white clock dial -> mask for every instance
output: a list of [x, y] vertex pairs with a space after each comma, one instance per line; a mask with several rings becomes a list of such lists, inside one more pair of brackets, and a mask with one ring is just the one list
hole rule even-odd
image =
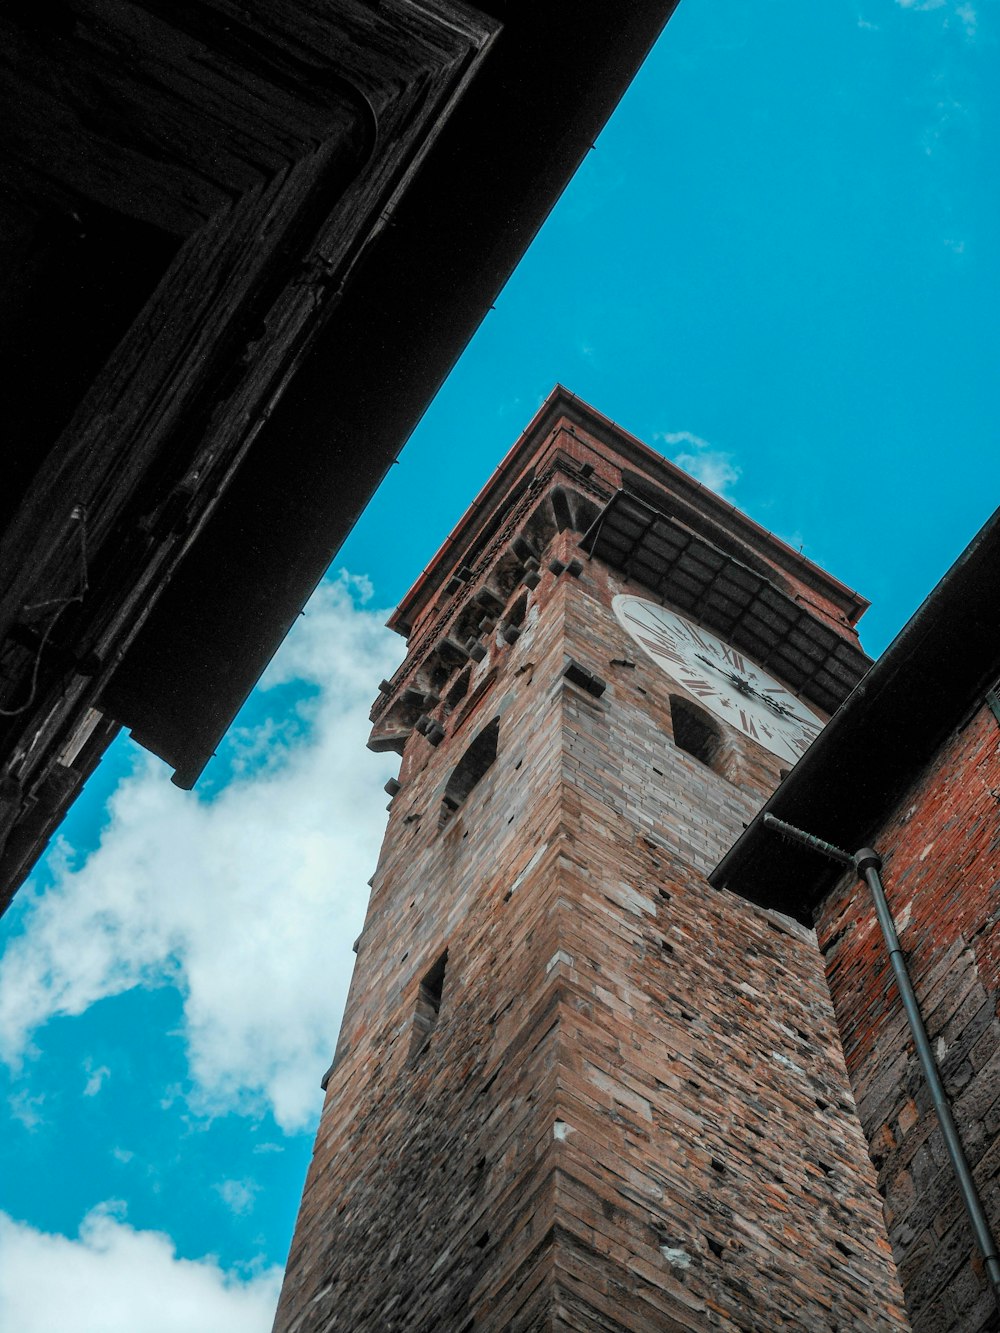
[[776, 756], [794, 762], [803, 754], [824, 724], [817, 716], [761, 667], [710, 632], [665, 607], [631, 595], [617, 595], [612, 606], [621, 625], [663, 671], [718, 718], [752, 738]]

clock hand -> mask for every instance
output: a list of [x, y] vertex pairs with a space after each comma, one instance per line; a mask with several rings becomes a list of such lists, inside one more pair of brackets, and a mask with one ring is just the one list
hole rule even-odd
[[739, 692], [748, 696], [756, 695], [756, 691], [749, 681], [735, 673], [718, 665], [709, 658], [701, 654], [696, 654], [697, 658], [730, 681]]
[[783, 717], [793, 717], [792, 712], [787, 706], [759, 691], [748, 681], [743, 677], [718, 665], [705, 655], [698, 653], [696, 657], [732, 682], [736, 689], [746, 696], [758, 699], [771, 709], [776, 715]]
[[760, 696], [766, 705], [770, 707], [776, 714], [782, 717], [794, 717], [792, 710], [786, 705], [763, 694]]

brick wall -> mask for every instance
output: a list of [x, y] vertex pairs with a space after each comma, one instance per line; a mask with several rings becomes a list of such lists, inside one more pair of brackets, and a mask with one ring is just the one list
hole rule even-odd
[[[886, 893], [947, 1092], [994, 1234], [1000, 1229], [1000, 1028], [998, 1013], [1000, 881], [1000, 727], [985, 706], [950, 741], [878, 833], [874, 845], [883, 854]], [[916, 1333], [969, 1333], [1000, 1327], [903, 1015], [867, 890], [852, 882], [844, 883], [823, 905], [818, 928], [851, 1078], [885, 1204], [885, 1216]]]

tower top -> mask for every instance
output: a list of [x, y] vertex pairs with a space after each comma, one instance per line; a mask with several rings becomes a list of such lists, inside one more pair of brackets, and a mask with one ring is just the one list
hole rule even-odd
[[[819, 599], [819, 608], [839, 625], [853, 628], [871, 603], [565, 387], [557, 384], [388, 621], [389, 627], [409, 638], [458, 568], [470, 567], [500, 525], [545, 475], [560, 471], [575, 488], [585, 488], [601, 508], [623, 492], [672, 517], [754, 567], [762, 560], [797, 586], [802, 597]], [[584, 541], [585, 549], [595, 555], [594, 542]]]
[[408, 639], [408, 656], [391, 681], [383, 681], [372, 714], [372, 748], [398, 748], [457, 668], [486, 654], [482, 624], [498, 618], [521, 583], [534, 588], [546, 570], [597, 560], [640, 594], [650, 594], [675, 611], [689, 615], [783, 681], [792, 691], [826, 714], [832, 713], [871, 666], [858, 641], [855, 624], [868, 605], [866, 600], [563, 387], [558, 384], [388, 622]]

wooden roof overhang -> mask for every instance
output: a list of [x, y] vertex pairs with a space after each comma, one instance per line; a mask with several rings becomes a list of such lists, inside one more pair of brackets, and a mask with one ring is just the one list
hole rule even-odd
[[750, 567], [677, 519], [623, 488], [611, 499], [582, 541], [583, 549], [716, 631], [825, 712], [832, 713], [869, 670], [871, 661], [861, 649], [821, 622], [812, 608], [781, 588], [768, 575]]

